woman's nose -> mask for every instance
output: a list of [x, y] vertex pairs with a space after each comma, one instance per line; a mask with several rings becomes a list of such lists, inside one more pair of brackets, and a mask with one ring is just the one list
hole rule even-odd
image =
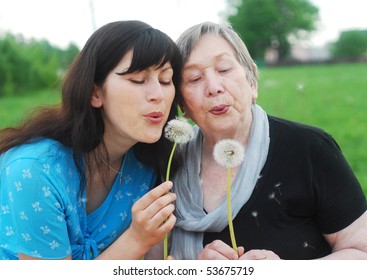
[[207, 95], [216, 95], [220, 94], [224, 92], [224, 89], [222, 85], [221, 78], [222, 77], [217, 77], [219, 76], [214, 73], [209, 73], [206, 76]]
[[151, 81], [147, 90], [147, 99], [152, 102], [159, 102], [163, 100], [164, 94], [162, 86], [158, 79], [157, 81], [153, 80], [155, 81]]

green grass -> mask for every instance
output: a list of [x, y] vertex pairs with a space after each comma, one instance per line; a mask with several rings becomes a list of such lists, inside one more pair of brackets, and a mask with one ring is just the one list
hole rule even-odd
[[[323, 65], [271, 68], [262, 68], [259, 82], [259, 97], [257, 102], [270, 114], [292, 120], [320, 127], [332, 135], [338, 143], [364, 189], [365, 194], [367, 194], [367, 84], [367, 64], [338, 64], [336, 65]], [[51, 90], [15, 97], [0, 98], [0, 128], [17, 124], [34, 106], [53, 104], [61, 100], [57, 90]], [[302, 91], [296, 88], [301, 84], [305, 87]]]
[[[365, 194], [367, 194], [367, 82], [367, 64], [339, 64], [337, 65], [319, 65], [261, 69], [259, 84], [259, 97], [257, 102], [270, 114], [292, 120], [320, 127], [332, 135], [338, 143], [364, 189]], [[298, 89], [299, 85], [303, 85], [303, 90]]]
[[57, 90], [45, 90], [37, 92], [24, 94], [12, 97], [0, 97], [0, 128], [17, 125], [21, 120], [29, 114], [34, 107], [39, 106], [50, 105], [59, 102], [60, 98], [60, 92]]

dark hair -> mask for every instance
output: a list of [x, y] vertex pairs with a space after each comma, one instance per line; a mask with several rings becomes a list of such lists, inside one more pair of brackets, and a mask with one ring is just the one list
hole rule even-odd
[[[128, 51], [133, 50], [133, 58], [128, 72], [140, 71], [155, 65], [162, 67], [166, 62], [170, 62], [173, 69], [173, 80], [177, 93], [179, 83], [182, 64], [181, 56], [173, 40], [164, 33], [141, 21], [120, 21], [107, 24], [95, 31], [88, 40], [85, 45], [72, 64], [67, 73], [62, 88], [62, 102], [59, 106], [38, 108], [24, 123], [17, 127], [7, 128], [0, 131], [0, 154], [15, 146], [43, 137], [52, 138], [71, 148], [83, 182], [86, 176], [80, 167], [83, 156], [92, 151], [100, 144], [105, 148], [102, 138], [104, 131], [104, 126], [100, 110], [92, 107], [90, 102], [94, 84], [102, 85], [110, 71], [115, 68]], [[137, 143], [134, 148], [135, 153], [139, 160], [152, 166], [162, 174], [166, 167], [167, 161], [172, 145], [163, 135], [160, 140], [153, 144]], [[175, 97], [168, 120], [177, 116], [177, 94]], [[86, 167], [91, 170], [91, 159], [86, 157]], [[96, 163], [100, 162], [94, 153], [92, 160]]]

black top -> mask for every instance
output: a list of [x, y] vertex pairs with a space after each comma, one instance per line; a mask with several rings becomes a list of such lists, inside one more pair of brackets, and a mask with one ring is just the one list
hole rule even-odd
[[[266, 249], [275, 252], [282, 259], [313, 259], [325, 256], [331, 253], [331, 249], [322, 234], [334, 233], [346, 227], [363, 214], [367, 208], [366, 199], [360, 185], [334, 139], [328, 134], [317, 128], [269, 116], [270, 136], [270, 144], [268, 158], [252, 195], [249, 200], [242, 208], [234, 220], [234, 227], [237, 246], [244, 246], [245, 251], [253, 249]], [[231, 245], [228, 226], [221, 233], [204, 233], [204, 246], [214, 240], [219, 239]]]

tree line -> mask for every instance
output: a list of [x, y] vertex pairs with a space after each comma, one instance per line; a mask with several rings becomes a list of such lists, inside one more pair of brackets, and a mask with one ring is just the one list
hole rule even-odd
[[[307, 39], [311, 32], [316, 30], [319, 22], [319, 9], [308, 0], [227, 0], [227, 6], [228, 10], [225, 16], [226, 20], [230, 22], [245, 42], [253, 58], [257, 61], [262, 61], [267, 50], [276, 49], [279, 55], [279, 63], [288, 59], [292, 43], [298, 40]], [[41, 89], [49, 88], [58, 86], [65, 71], [79, 51], [77, 45], [71, 44], [64, 50], [53, 46], [46, 40], [28, 40], [19, 35], [13, 35], [8, 33], [0, 38], [0, 96], [9, 96]], [[333, 59], [346, 61], [367, 60], [367, 30], [350, 30], [341, 33], [338, 40], [332, 44], [331, 53]]]
[[[265, 54], [268, 49], [276, 49], [279, 55], [280, 62], [288, 59], [290, 52], [292, 43], [302, 40], [307, 40], [313, 31], [317, 30], [320, 22], [318, 7], [314, 5], [308, 0], [227, 0], [227, 9], [226, 18], [241, 36], [255, 60], [263, 60]], [[340, 36], [335, 42], [331, 42], [331, 55], [334, 60], [355, 61], [362, 59], [366, 60], [367, 54], [367, 30], [346, 30], [340, 34]]]
[[0, 96], [12, 96], [29, 92], [41, 89], [58, 87], [64, 72], [78, 53], [80, 49], [74, 44], [70, 44], [65, 50], [52, 45], [46, 40], [25, 39], [22, 35], [14, 35], [7, 32], [4, 36], [0, 37]]

